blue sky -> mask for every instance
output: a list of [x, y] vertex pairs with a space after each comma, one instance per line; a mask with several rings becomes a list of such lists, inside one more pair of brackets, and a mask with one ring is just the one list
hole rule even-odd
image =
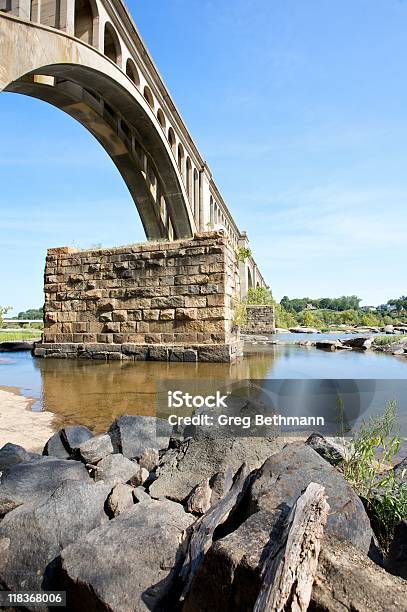
[[[376, 304], [406, 292], [407, 198], [407, 0], [306, 0], [133, 0], [127, 3], [150, 51], [240, 228], [248, 231], [255, 256], [276, 297], [359, 295], [365, 304]], [[46, 247], [71, 244], [85, 248], [94, 244], [117, 245], [145, 240], [136, 209], [115, 167], [96, 141], [78, 123], [46, 104], [15, 94], [0, 95], [0, 182], [1, 186], [0, 303], [14, 305], [14, 312], [42, 304], [42, 276]]]

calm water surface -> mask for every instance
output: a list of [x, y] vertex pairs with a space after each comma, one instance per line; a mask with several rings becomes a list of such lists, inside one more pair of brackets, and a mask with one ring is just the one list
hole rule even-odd
[[317, 378], [340, 379], [394, 379], [394, 383], [386, 383], [386, 394], [378, 395], [376, 403], [378, 408], [393, 397], [386, 397], [390, 392], [397, 398], [403, 421], [407, 421], [407, 359], [373, 352], [363, 353], [346, 351], [332, 352], [294, 346], [266, 346], [260, 345], [247, 346], [245, 357], [236, 364], [210, 364], [143, 362], [112, 362], [34, 359], [28, 352], [0, 354], [0, 387], [11, 387], [27, 397], [36, 398], [33, 410], [49, 410], [55, 414], [55, 428], [65, 424], [81, 423], [98, 432], [105, 431], [116, 416], [123, 414], [154, 414], [156, 401], [156, 385], [158, 380], [205, 379], [224, 381], [242, 379], [313, 379]]

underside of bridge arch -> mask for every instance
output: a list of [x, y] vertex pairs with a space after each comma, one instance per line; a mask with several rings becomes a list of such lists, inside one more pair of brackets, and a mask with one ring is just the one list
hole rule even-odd
[[[3, 15], [0, 21], [0, 46], [4, 52], [0, 60], [0, 90], [23, 94], [40, 99], [57, 107], [76, 119], [90, 131], [102, 145], [117, 167], [131, 194], [138, 210], [148, 239], [170, 238], [174, 239], [191, 237], [196, 229], [193, 215], [179, 169], [159, 122], [142, 95], [131, 80], [119, 68], [90, 46], [60, 33], [17, 20]], [[27, 38], [35, 26], [35, 45], [27, 44]]]

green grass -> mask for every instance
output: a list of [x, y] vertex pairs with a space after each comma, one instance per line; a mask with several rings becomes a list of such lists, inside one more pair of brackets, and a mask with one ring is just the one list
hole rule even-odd
[[373, 343], [378, 346], [386, 346], [391, 344], [400, 342], [403, 338], [403, 336], [401, 335], [385, 335], [383, 336], [379, 336], [375, 337]]
[[400, 449], [402, 439], [399, 433], [396, 416], [397, 404], [392, 400], [387, 406], [384, 414], [373, 417], [368, 421], [363, 423], [352, 439], [349, 454], [340, 466], [344, 476], [353, 487], [358, 495], [363, 499], [379, 541], [384, 550], [388, 551], [396, 527], [400, 520], [407, 516], [407, 485], [396, 480], [391, 466]]
[[22, 341], [26, 340], [39, 339], [41, 336], [42, 330], [20, 330], [22, 331], [4, 332], [0, 332], [0, 343], [5, 342], [11, 342]]

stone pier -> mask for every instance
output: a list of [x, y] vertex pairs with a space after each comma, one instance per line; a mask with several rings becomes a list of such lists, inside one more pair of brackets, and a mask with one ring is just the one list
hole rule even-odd
[[234, 325], [234, 305], [240, 290], [239, 271], [236, 253], [228, 238], [221, 232], [195, 234], [192, 240], [153, 242], [116, 248], [83, 251], [69, 247], [48, 249], [44, 278], [45, 306], [43, 340], [36, 345], [34, 353], [36, 357], [179, 361], [233, 362], [242, 352], [239, 331]]
[[247, 308], [247, 321], [242, 331], [247, 334], [271, 334], [275, 333], [275, 310], [273, 305], [249, 305]]

